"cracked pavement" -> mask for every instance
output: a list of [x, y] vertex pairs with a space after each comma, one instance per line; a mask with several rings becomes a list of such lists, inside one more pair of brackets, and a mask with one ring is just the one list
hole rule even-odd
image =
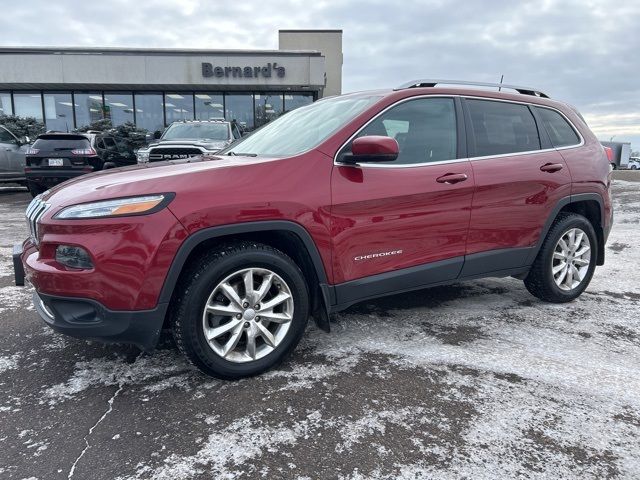
[[606, 265], [598, 268], [587, 292], [575, 302], [563, 305], [544, 304], [530, 295], [518, 279], [489, 279], [430, 289], [359, 304], [336, 316], [329, 335], [311, 326], [293, 356], [276, 371], [233, 383], [206, 378], [184, 361], [167, 335], [153, 354], [141, 354], [136, 348], [85, 342], [53, 333], [40, 321], [31, 304], [31, 289], [12, 286], [11, 245], [27, 236], [23, 213], [30, 196], [20, 188], [0, 187], [0, 479], [59, 479], [316, 478], [356, 479], [439, 478], [640, 478], [640, 251], [637, 242], [640, 225], [640, 175], [635, 172], [615, 172], [615, 224], [608, 243]]

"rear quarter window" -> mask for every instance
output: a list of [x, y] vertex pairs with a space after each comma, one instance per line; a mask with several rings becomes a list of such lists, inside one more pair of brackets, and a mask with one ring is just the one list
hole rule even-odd
[[513, 103], [485, 100], [465, 99], [470, 114], [476, 149], [475, 156], [490, 156], [537, 150], [541, 149], [538, 131], [534, 117], [527, 105]]
[[555, 148], [577, 145], [580, 143], [580, 138], [573, 128], [561, 114], [551, 109], [539, 107], [535, 107], [542, 124], [549, 136], [552, 144]]

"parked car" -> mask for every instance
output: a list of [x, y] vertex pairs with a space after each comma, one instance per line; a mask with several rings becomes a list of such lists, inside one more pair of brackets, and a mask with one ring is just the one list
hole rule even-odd
[[30, 139], [27, 137], [19, 137], [4, 126], [0, 126], [0, 183], [16, 183], [25, 184], [25, 178], [24, 171], [25, 163], [25, 155]]
[[71, 178], [92, 172], [120, 166], [135, 164], [135, 157], [132, 150], [128, 150], [123, 140], [97, 132], [87, 133], [47, 133], [39, 136], [31, 147], [26, 152], [26, 165], [24, 170], [28, 189], [34, 197], [48, 189]]
[[170, 326], [180, 351], [203, 372], [222, 378], [238, 378], [258, 374], [280, 363], [298, 344], [310, 316], [328, 332], [329, 315], [371, 298], [411, 291], [418, 296], [424, 287], [487, 277], [513, 277], [523, 280], [529, 292], [543, 301], [561, 303], [575, 300], [587, 287], [597, 266], [605, 262], [605, 243], [612, 225], [611, 170], [602, 146], [574, 109], [531, 88], [496, 85], [502, 92], [466, 87], [440, 87], [438, 81], [420, 80], [386, 91], [363, 92], [327, 98], [288, 113], [214, 156], [152, 164], [92, 174], [69, 182], [35, 198], [26, 211], [31, 235], [15, 252], [17, 283], [24, 273], [35, 288], [35, 308], [46, 323], [56, 330], [76, 337], [131, 343], [152, 350], [163, 327]]
[[174, 122], [160, 135], [156, 135], [158, 141], [150, 144], [147, 148], [142, 148], [137, 151], [137, 159], [139, 163], [183, 159], [204, 154], [213, 154], [230, 145], [234, 140], [239, 139], [242, 135], [240, 128], [234, 123], [223, 120], [191, 120]]
[[636, 170], [640, 169], [640, 158], [636, 157], [631, 157], [629, 160], [627, 167], [627, 168], [632, 170]]

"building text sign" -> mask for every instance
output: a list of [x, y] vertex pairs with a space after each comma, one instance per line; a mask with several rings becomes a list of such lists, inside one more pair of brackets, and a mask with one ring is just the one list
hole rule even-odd
[[242, 67], [238, 66], [215, 66], [208, 62], [202, 62], [202, 73], [203, 77], [216, 77], [221, 78], [225, 77], [244, 78], [270, 78], [272, 75], [281, 78], [285, 77], [285, 67], [279, 66], [276, 62], [272, 63], [268, 63], [264, 66], [246, 66]]

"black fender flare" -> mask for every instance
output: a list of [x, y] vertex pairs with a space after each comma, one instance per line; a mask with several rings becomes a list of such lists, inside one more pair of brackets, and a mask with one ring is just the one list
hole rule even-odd
[[[205, 241], [225, 236], [272, 231], [283, 231], [295, 234], [303, 243], [311, 260], [321, 288], [324, 294], [328, 281], [323, 262], [315, 243], [307, 230], [299, 224], [291, 221], [281, 220], [274, 221], [258, 221], [224, 225], [206, 228], [189, 235], [180, 246], [165, 277], [164, 283], [157, 303], [169, 302], [172, 296], [180, 275], [187, 260], [196, 247]], [[325, 301], [325, 308], [328, 307], [326, 296], [322, 294]]]
[[[605, 227], [605, 216], [604, 201], [601, 195], [596, 193], [582, 193], [568, 196], [561, 198], [556, 204], [547, 219], [543, 227], [537, 243], [527, 259], [527, 265], [531, 265], [535, 259], [546, 237], [548, 232], [560, 211], [566, 206], [572, 203], [576, 203], [584, 201], [595, 201], [599, 204], [600, 210], [600, 219], [601, 223], [600, 227], [604, 233]], [[603, 244], [598, 247], [604, 250], [604, 240]]]

